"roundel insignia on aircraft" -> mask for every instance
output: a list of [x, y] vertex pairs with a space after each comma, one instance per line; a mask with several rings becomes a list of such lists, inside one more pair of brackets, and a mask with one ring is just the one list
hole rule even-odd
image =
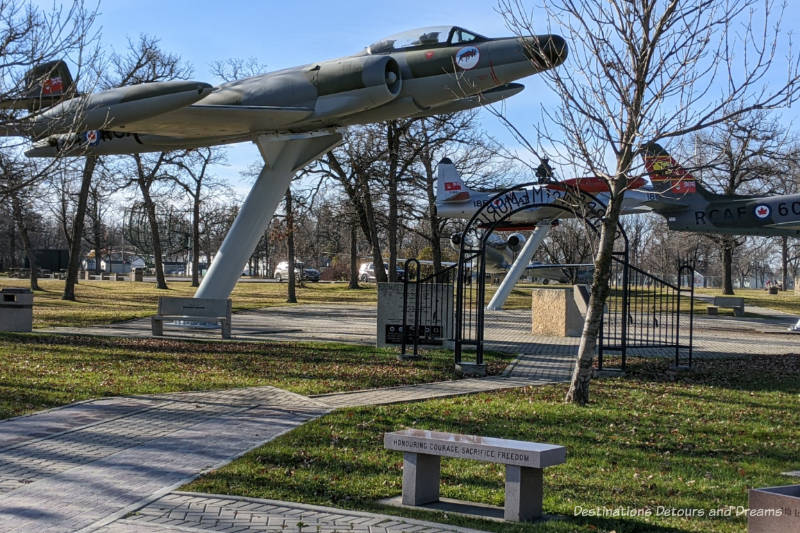
[[473, 46], [467, 46], [457, 51], [455, 58], [455, 63], [461, 68], [465, 70], [469, 70], [477, 66], [480, 57], [480, 53], [477, 47]]
[[90, 130], [85, 133], [85, 139], [86, 143], [90, 146], [97, 146], [100, 141], [100, 136], [98, 130]]
[[754, 213], [757, 218], [762, 219], [768, 218], [771, 212], [769, 206], [762, 204], [758, 204], [754, 209]]

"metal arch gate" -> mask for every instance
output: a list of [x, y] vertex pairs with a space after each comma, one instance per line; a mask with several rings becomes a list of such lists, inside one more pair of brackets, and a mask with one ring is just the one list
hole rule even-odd
[[[406, 354], [407, 344], [413, 343], [415, 356], [420, 344], [441, 344], [443, 339], [453, 340], [455, 364], [461, 364], [464, 346], [475, 346], [477, 364], [483, 364], [485, 293], [485, 249], [488, 237], [500, 225], [517, 212], [538, 207], [555, 208], [585, 221], [590, 229], [598, 236], [595, 217], [579, 213], [567, 201], [579, 202], [591, 214], [598, 214], [598, 209], [605, 206], [590, 194], [578, 191], [556, 191], [544, 189], [524, 189], [539, 183], [531, 182], [501, 191], [488, 200], [469, 221], [462, 233], [458, 263], [422, 278], [420, 263], [412, 258], [405, 263], [402, 353]], [[598, 340], [598, 365], [603, 369], [605, 352], [621, 351], [621, 368], [625, 368], [629, 348], [658, 349], [675, 349], [675, 366], [680, 366], [681, 350], [688, 348], [688, 365], [692, 363], [694, 267], [686, 263], [679, 265], [676, 285], [628, 264], [628, 239], [622, 226], [618, 225], [617, 238], [621, 238], [624, 249], [613, 252], [610, 298], [605, 307]], [[680, 325], [681, 301], [685, 292], [690, 296], [688, 334]], [[412, 293], [407, 285], [414, 281], [414, 313], [409, 314], [409, 300]], [[690, 289], [683, 289], [680, 280], [688, 270]], [[485, 228], [478, 238], [469, 239], [471, 231], [476, 237], [478, 228]], [[452, 311], [453, 321], [446, 318]], [[408, 316], [412, 316], [413, 324], [408, 323]], [[456, 293], [453, 301], [453, 284]]]
[[[533, 208], [551, 208], [568, 213], [586, 222], [595, 234], [599, 234], [593, 220], [599, 219], [600, 210], [606, 206], [590, 194], [576, 190], [554, 190], [542, 188], [534, 189], [538, 182], [528, 182], [498, 192], [482, 205], [471, 218], [462, 232], [457, 266], [454, 328], [454, 361], [461, 365], [464, 345], [475, 345], [475, 365], [483, 364], [485, 296], [485, 256], [487, 239], [498, 227], [516, 213]], [[576, 207], [582, 207], [590, 216], [577, 212]], [[624, 235], [624, 229], [618, 224], [618, 231]], [[627, 238], [625, 238], [625, 255], [627, 258]], [[472, 285], [468, 291], [466, 285]], [[476, 283], [471, 283], [474, 276]]]

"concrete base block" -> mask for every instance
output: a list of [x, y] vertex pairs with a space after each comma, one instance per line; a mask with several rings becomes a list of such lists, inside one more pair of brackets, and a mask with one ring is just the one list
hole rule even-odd
[[456, 371], [461, 373], [462, 375], [470, 377], [485, 377], [487, 374], [487, 369], [486, 364], [464, 363], [460, 363], [455, 365]]
[[567, 288], [547, 289], [532, 289], [532, 313], [531, 334], [539, 336], [578, 337], [582, 334], [583, 320], [579, 309], [576, 303], [572, 287]]
[[789, 485], [776, 487], [750, 489], [748, 496], [748, 533], [800, 532], [800, 485]]
[[506, 465], [505, 497], [504, 518], [508, 521], [529, 521], [539, 519], [542, 515], [543, 481], [543, 469], [522, 467], [514, 465]]
[[439, 497], [440, 473], [440, 456], [404, 452], [402, 494], [402, 504], [407, 505], [421, 505], [438, 501]]

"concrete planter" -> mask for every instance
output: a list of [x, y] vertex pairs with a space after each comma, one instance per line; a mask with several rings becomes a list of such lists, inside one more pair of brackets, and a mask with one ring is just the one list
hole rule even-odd
[[766, 533], [795, 532], [800, 531], [800, 485], [790, 485], [775, 487], [750, 489], [748, 503], [748, 533]]

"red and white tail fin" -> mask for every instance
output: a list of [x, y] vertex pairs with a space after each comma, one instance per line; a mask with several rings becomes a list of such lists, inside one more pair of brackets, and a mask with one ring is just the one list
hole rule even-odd
[[644, 146], [643, 157], [645, 166], [650, 178], [654, 190], [666, 196], [679, 197], [697, 194], [708, 196], [712, 194], [703, 188], [691, 173], [682, 166], [659, 144], [650, 142]]
[[449, 158], [443, 158], [439, 163], [437, 167], [437, 203], [441, 203], [464, 202], [469, 200], [472, 192], [469, 188], [463, 181], [459, 173], [452, 162]]
[[0, 108], [37, 110], [44, 107], [49, 107], [63, 98], [74, 96], [75, 87], [73, 79], [65, 62], [61, 60], [48, 62], [34, 67], [24, 75], [24, 87], [17, 92], [13, 92], [4, 99], [0, 99]]

